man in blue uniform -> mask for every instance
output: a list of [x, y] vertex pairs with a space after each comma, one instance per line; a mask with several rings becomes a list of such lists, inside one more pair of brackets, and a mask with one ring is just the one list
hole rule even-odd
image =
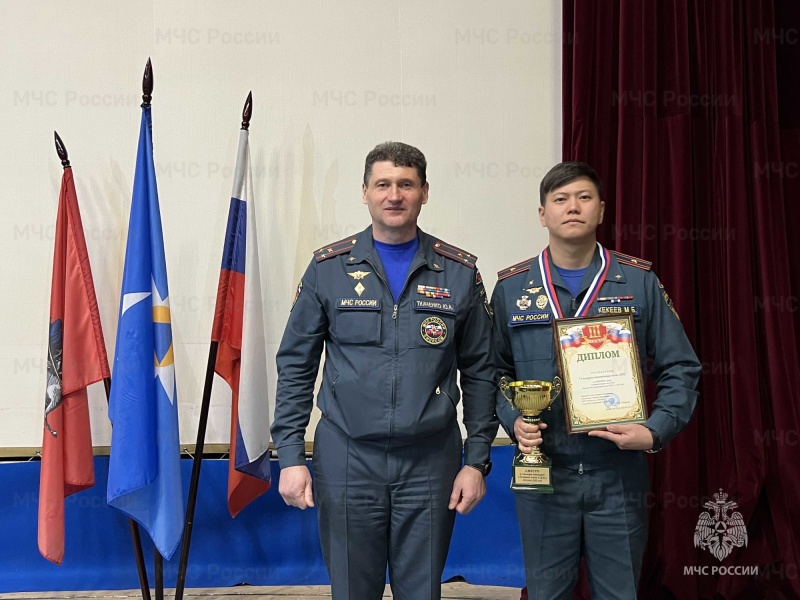
[[[551, 319], [606, 314], [632, 313], [643, 374], [647, 372], [645, 361], [651, 359], [650, 371], [658, 392], [645, 424], [608, 425], [607, 430], [569, 436], [566, 429], [562, 394], [542, 416], [541, 426], [525, 424], [520, 415], [500, 393], [497, 397], [497, 412], [503, 426], [525, 454], [538, 445], [552, 460], [552, 494], [516, 492], [517, 515], [520, 525], [529, 599], [554, 600], [571, 598], [576, 583], [581, 552], [586, 557], [593, 599], [634, 599], [647, 537], [648, 470], [644, 452], [657, 452], [685, 427], [696, 405], [696, 389], [701, 367], [667, 294], [647, 261], [607, 250], [597, 243], [596, 232], [604, 213], [599, 176], [584, 163], [568, 162], [556, 165], [543, 178], [540, 189], [540, 221], [549, 231], [549, 245], [541, 255], [501, 270], [492, 298], [498, 376], [513, 380], [535, 379], [553, 381], [558, 374]], [[520, 318], [521, 314], [536, 314], [536, 318]]]
[[[498, 425], [494, 416], [495, 370], [492, 353], [490, 308], [474, 256], [426, 234], [417, 228], [417, 218], [428, 197], [425, 156], [416, 148], [391, 141], [376, 147], [367, 155], [362, 193], [373, 223], [366, 230], [316, 251], [301, 281], [277, 357], [278, 377], [275, 416], [271, 430], [281, 467], [279, 490], [286, 503], [301, 508], [318, 506], [320, 538], [335, 600], [377, 600], [383, 595], [387, 565], [394, 598], [409, 600], [440, 599], [442, 576], [456, 513], [466, 514], [483, 498], [491, 443]], [[313, 461], [314, 481], [305, 465], [304, 434], [312, 407], [314, 386], [323, 348], [325, 352], [323, 380], [316, 400], [323, 415], [315, 431]], [[463, 420], [468, 435], [463, 449], [456, 408], [460, 398], [457, 371], [464, 397]]]

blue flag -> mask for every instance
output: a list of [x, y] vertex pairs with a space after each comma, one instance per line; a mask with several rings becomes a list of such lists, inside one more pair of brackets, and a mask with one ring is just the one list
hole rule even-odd
[[143, 107], [125, 260], [108, 416], [113, 425], [107, 495], [108, 503], [140, 523], [147, 531], [161, 555], [168, 560], [177, 548], [182, 534], [184, 513], [181, 479], [177, 399], [167, 277], [152, 146], [151, 106]]

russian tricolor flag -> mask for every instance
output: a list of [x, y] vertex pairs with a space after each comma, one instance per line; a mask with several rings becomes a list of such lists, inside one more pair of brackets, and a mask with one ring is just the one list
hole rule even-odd
[[560, 341], [562, 348], [563, 349], [565, 350], [571, 347], [572, 347], [573, 338], [569, 335], [564, 335], [560, 337]]
[[212, 334], [212, 340], [219, 343], [214, 371], [230, 386], [232, 394], [230, 453], [228, 485], [228, 509], [234, 517], [248, 504], [267, 490], [270, 485], [269, 440], [269, 415], [267, 369], [260, 270], [252, 187], [248, 130], [241, 129], [237, 161], [227, 226]]

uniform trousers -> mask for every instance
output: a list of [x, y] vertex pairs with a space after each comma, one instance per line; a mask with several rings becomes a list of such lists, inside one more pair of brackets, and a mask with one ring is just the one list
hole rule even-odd
[[649, 479], [646, 460], [641, 452], [627, 451], [620, 463], [609, 467], [583, 470], [553, 466], [552, 477], [555, 493], [549, 494], [519, 492], [515, 494], [517, 512], [521, 532], [529, 600], [570, 600], [576, 587], [581, 552], [586, 558], [592, 598], [600, 600], [634, 600], [648, 533]]
[[394, 599], [400, 600], [439, 600], [441, 596], [441, 580], [454, 525], [455, 511], [447, 510], [453, 482], [461, 467], [462, 444], [460, 431], [456, 425], [439, 434], [393, 449], [389, 442], [353, 441], [323, 418], [316, 428], [313, 459], [314, 487], [323, 557], [331, 580], [333, 600], [378, 600], [383, 596], [387, 569]]

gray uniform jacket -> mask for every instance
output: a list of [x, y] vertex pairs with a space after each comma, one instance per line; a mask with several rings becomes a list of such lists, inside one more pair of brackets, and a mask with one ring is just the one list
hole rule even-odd
[[[650, 358], [650, 374], [656, 384], [656, 397], [645, 425], [658, 433], [664, 446], [685, 427], [695, 407], [697, 395], [696, 388], [701, 370], [701, 366], [666, 293], [647, 261], [612, 252], [610, 265], [598, 297], [633, 297], [618, 303], [595, 302], [587, 315], [634, 313], [634, 328], [643, 374], [647, 377], [647, 358]], [[558, 375], [550, 305], [543, 310], [536, 309], [536, 299], [545, 292], [537, 257], [500, 271], [492, 297], [494, 312], [494, 339], [499, 377], [505, 376], [511, 380], [536, 379], [551, 381]], [[586, 469], [608, 466], [619, 454], [619, 449], [611, 441], [580, 434], [567, 435], [562, 393], [542, 415], [542, 419], [549, 427], [543, 431], [542, 449], [556, 465]], [[565, 317], [572, 317], [601, 266], [600, 252], [596, 251], [583, 279], [578, 296], [574, 298], [554, 268], [552, 278]], [[504, 428], [513, 438], [513, 425], [519, 414], [502, 395], [497, 394], [497, 413]]]
[[419, 231], [419, 245], [397, 305], [394, 301], [369, 229], [317, 251], [302, 279], [276, 359], [278, 374], [275, 414], [271, 430], [281, 467], [304, 464], [304, 434], [312, 407], [314, 387], [324, 346], [325, 352], [324, 376], [316, 399], [324, 420], [351, 439], [385, 444], [387, 449], [408, 445], [456, 426], [456, 408], [461, 396], [456, 380], [458, 369], [464, 396], [463, 420], [466, 428], [465, 464], [489, 462], [490, 445], [498, 426], [494, 416], [495, 372], [491, 341], [491, 318], [483, 284], [475, 265], [476, 257]]

